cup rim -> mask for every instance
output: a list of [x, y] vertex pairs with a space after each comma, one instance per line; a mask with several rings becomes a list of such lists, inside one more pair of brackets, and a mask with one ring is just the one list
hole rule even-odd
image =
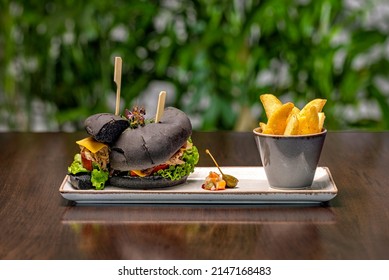
[[262, 133], [262, 131], [260, 127], [255, 127], [257, 128], [253, 129], [253, 133], [258, 136], [264, 137], [275, 138], [286, 138], [284, 139], [293, 138], [304, 138], [308, 137], [319, 136], [323, 135], [327, 133], [327, 129], [323, 128], [321, 132], [317, 133], [310, 134], [296, 135], [282, 135], [270, 134], [266, 134]]

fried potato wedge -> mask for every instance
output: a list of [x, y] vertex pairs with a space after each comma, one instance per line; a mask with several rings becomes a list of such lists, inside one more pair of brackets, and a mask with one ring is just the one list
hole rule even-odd
[[317, 112], [321, 112], [327, 100], [326, 99], [322, 99], [318, 98], [312, 100], [305, 105], [301, 111], [302, 114], [306, 114], [307, 111], [309, 111], [311, 107], [315, 107], [317, 108]]
[[300, 113], [300, 109], [296, 107], [294, 107], [291, 112], [289, 116], [288, 115], [287, 123], [289, 122], [291, 117], [295, 114], [299, 114]]
[[316, 106], [311, 106], [310, 108], [309, 106], [309, 111], [305, 110], [301, 110], [300, 114], [298, 115], [299, 123], [299, 133], [297, 134], [301, 135], [312, 134], [320, 132], [319, 125], [319, 117], [318, 110]]
[[318, 113], [319, 121], [319, 131], [323, 131], [322, 130], [324, 126], [325, 117], [325, 113], [324, 112], [320, 112]]
[[301, 110], [293, 105], [295, 104], [290, 102], [283, 104], [277, 97], [272, 94], [263, 94], [259, 96], [264, 108], [268, 121], [267, 123], [259, 122], [259, 126], [263, 134], [284, 135], [302, 135], [320, 133], [324, 129], [325, 114], [322, 110], [327, 101], [326, 99], [316, 98], [307, 103]]
[[265, 124], [267, 123], [259, 122], [259, 126], [262, 132], [265, 131], [267, 125]]
[[288, 136], [293, 135], [298, 135], [299, 131], [299, 125], [298, 114], [294, 113], [293, 114], [293, 109], [292, 112], [288, 118], [288, 120], [286, 124], [286, 129], [285, 127], [284, 135]]
[[262, 94], [260, 97], [260, 99], [264, 107], [266, 115], [268, 119], [269, 120], [274, 111], [275, 111], [280, 107], [282, 106], [282, 102], [275, 96], [272, 94]]
[[287, 121], [289, 115], [294, 107], [294, 103], [289, 102], [282, 105], [278, 108], [271, 114], [265, 129], [265, 130], [262, 132], [266, 134], [283, 135], [286, 127], [286, 119]]

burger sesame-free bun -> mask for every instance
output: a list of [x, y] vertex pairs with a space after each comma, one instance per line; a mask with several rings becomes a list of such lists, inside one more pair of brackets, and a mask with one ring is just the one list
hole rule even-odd
[[84, 190], [88, 189], [92, 189], [93, 187], [91, 180], [91, 175], [89, 174], [79, 174], [73, 175], [75, 174], [69, 174], [70, 182], [73, 187], [77, 189]]
[[107, 113], [101, 113], [99, 114], [95, 114], [87, 118], [84, 123], [87, 133], [91, 135], [96, 141], [108, 144], [111, 144], [116, 141], [123, 131], [128, 128], [129, 124], [127, 120], [119, 116], [113, 114]]
[[178, 180], [172, 180], [164, 178], [160, 176], [132, 177], [134, 176], [111, 176], [108, 182], [108, 186], [109, 185], [122, 188], [135, 189], [144, 189], [142, 190], [148, 189], [163, 188], [175, 186], [184, 183], [187, 179], [188, 175]]
[[173, 107], [169, 107], [164, 110], [163, 117], [159, 123], [151, 123], [144, 126], [133, 129], [128, 128], [122, 133], [116, 142], [112, 144], [110, 156], [110, 165], [112, 169], [121, 171], [138, 170], [146, 169], [164, 163], [174, 155], [187, 140], [191, 136], [192, 130], [192, 125], [187, 115], [179, 109]]
[[[187, 176], [183, 177], [178, 180], [172, 180], [166, 179], [160, 176], [135, 177], [129, 176], [111, 176], [105, 186], [109, 186], [130, 189], [140, 189], [144, 190], [148, 189], [163, 188], [175, 186], [183, 183], [187, 180]], [[76, 189], [83, 190], [94, 189], [91, 180], [91, 174], [70, 174], [69, 177], [71, 185]]]

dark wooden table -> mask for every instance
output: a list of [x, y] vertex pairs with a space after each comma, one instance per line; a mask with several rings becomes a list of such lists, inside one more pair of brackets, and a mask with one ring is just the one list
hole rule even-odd
[[[162, 205], [103, 205], [75, 206], [60, 195], [59, 187], [66, 174], [66, 170], [78, 148], [74, 142], [86, 134], [80, 133], [0, 133], [0, 259], [389, 259], [389, 132], [369, 133], [338, 132], [328, 133], [319, 165], [329, 167], [339, 191], [337, 196], [327, 204], [321, 205]], [[261, 164], [252, 134], [228, 132], [194, 132], [193, 140], [201, 152], [200, 166], [213, 166], [204, 152], [205, 147], [211, 149], [222, 166], [256, 166]]]

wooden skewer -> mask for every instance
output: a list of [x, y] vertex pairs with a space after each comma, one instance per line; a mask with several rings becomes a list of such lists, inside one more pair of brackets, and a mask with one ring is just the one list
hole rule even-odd
[[215, 159], [208, 149], [205, 150], [205, 151], [211, 158], [218, 169], [223, 176], [223, 173]]
[[115, 115], [119, 115], [120, 105], [120, 95], [121, 85], [122, 67], [122, 61], [121, 57], [115, 57], [114, 79], [114, 83], [115, 82], [117, 87], [116, 92], [116, 102]]
[[156, 115], [155, 119], [155, 123], [161, 122], [160, 121], [163, 115], [165, 105], [166, 93], [165, 91], [161, 91], [159, 94], [159, 97], [158, 102]]

